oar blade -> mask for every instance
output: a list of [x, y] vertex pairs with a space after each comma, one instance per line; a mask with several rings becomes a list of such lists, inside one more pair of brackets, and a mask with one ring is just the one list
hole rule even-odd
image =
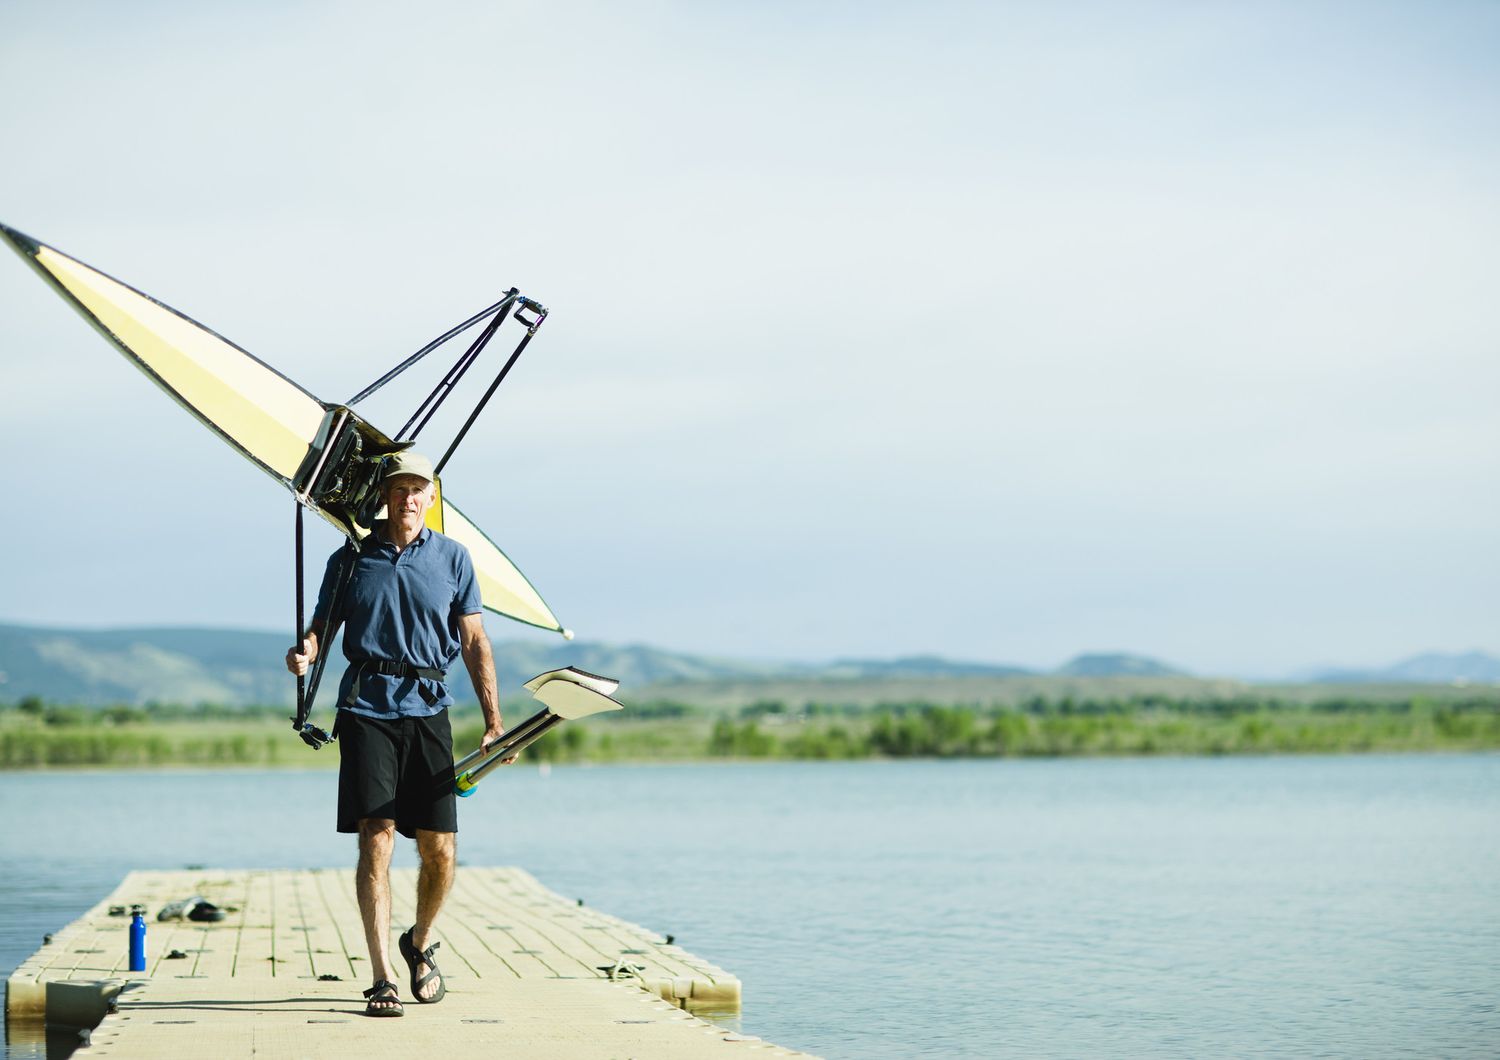
[[566, 681], [553, 681], [545, 684], [535, 691], [536, 698], [549, 707], [554, 714], [566, 720], [575, 720], [609, 711], [622, 710], [623, 705], [611, 698], [578, 684]]

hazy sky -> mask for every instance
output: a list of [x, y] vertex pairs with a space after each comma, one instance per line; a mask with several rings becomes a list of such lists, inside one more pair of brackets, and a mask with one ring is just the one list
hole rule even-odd
[[[386, 367], [515, 284], [554, 312], [449, 469], [447, 490], [510, 554], [579, 637], [740, 656], [816, 658], [923, 653], [1047, 666], [1083, 649], [1144, 651], [1201, 672], [1271, 674], [1325, 662], [1382, 663], [1419, 650], [1500, 649], [1500, 416], [1500, 4], [985, 4], [54, 4], [11, 1], [0, 8], [0, 219], [148, 292], [226, 335], [328, 400], [344, 400]], [[73, 625], [191, 624], [291, 628], [291, 497], [175, 407], [19, 262], [0, 259], [0, 383], [14, 533], [0, 620]], [[393, 431], [443, 366], [361, 408]], [[422, 436], [439, 451], [456, 425], [450, 417]], [[492, 617], [494, 636], [545, 636]], [[337, 544], [320, 522], [313, 551]]]

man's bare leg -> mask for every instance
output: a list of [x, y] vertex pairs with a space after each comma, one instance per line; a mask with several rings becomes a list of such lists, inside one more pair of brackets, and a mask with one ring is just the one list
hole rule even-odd
[[[412, 931], [412, 942], [419, 952], [430, 946], [429, 934], [454, 881], [456, 841], [454, 833], [432, 831], [418, 828], [416, 832], [417, 847], [421, 862], [417, 884], [416, 922]], [[438, 989], [438, 979], [434, 978], [422, 987], [419, 997], [431, 997]], [[418, 968], [419, 978], [430, 970], [424, 961]]]
[[[356, 874], [356, 889], [371, 963], [372, 985], [381, 980], [399, 982], [392, 969], [389, 959], [389, 938], [391, 899], [389, 881], [389, 868], [395, 841], [395, 821], [387, 819], [366, 818], [359, 821], [359, 858]], [[375, 1002], [371, 1002], [377, 1007], [395, 1007]]]

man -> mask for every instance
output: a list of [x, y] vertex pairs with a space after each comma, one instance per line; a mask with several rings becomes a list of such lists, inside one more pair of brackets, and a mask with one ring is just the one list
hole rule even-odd
[[[398, 939], [413, 994], [422, 1004], [440, 1001], [446, 990], [428, 939], [454, 876], [456, 817], [451, 729], [446, 709], [453, 701], [444, 673], [461, 654], [483, 711], [485, 748], [503, 734], [491, 649], [482, 624], [480, 594], [467, 548], [425, 526], [425, 516], [435, 500], [434, 471], [428, 458], [407, 451], [388, 459], [379, 487], [387, 511], [353, 556], [344, 548], [329, 559], [313, 620], [301, 644], [287, 651], [287, 668], [302, 676], [317, 657], [331, 619], [343, 620], [344, 652], [350, 664], [340, 684], [336, 733], [341, 750], [338, 831], [359, 834], [357, 892], [374, 977], [366, 1012], [370, 1016], [402, 1016], [389, 947], [390, 915], [389, 865], [397, 832], [415, 840], [420, 858], [415, 925]], [[352, 559], [336, 617], [329, 614], [336, 588]]]

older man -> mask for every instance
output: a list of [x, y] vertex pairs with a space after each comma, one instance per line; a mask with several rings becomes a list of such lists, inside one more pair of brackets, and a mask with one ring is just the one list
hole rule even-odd
[[[431, 461], [408, 451], [388, 459], [379, 488], [388, 512], [354, 554], [343, 548], [329, 560], [312, 623], [300, 645], [287, 651], [287, 669], [301, 676], [317, 657], [331, 618], [342, 620], [347, 668], [339, 688], [340, 706], [335, 730], [341, 750], [338, 831], [359, 834], [357, 889], [373, 976], [366, 1013], [373, 1016], [403, 1015], [389, 950], [390, 912], [389, 866], [397, 832], [415, 839], [421, 862], [417, 886], [416, 923], [397, 940], [414, 997], [424, 1004], [440, 1001], [446, 990], [428, 938], [454, 877], [456, 818], [451, 730], [446, 708], [454, 701], [446, 683], [446, 671], [461, 654], [484, 714], [486, 747], [503, 733], [492, 655], [481, 621], [481, 598], [466, 547], [425, 526], [425, 516], [436, 498]], [[329, 614], [336, 585], [346, 576], [337, 617]]]

